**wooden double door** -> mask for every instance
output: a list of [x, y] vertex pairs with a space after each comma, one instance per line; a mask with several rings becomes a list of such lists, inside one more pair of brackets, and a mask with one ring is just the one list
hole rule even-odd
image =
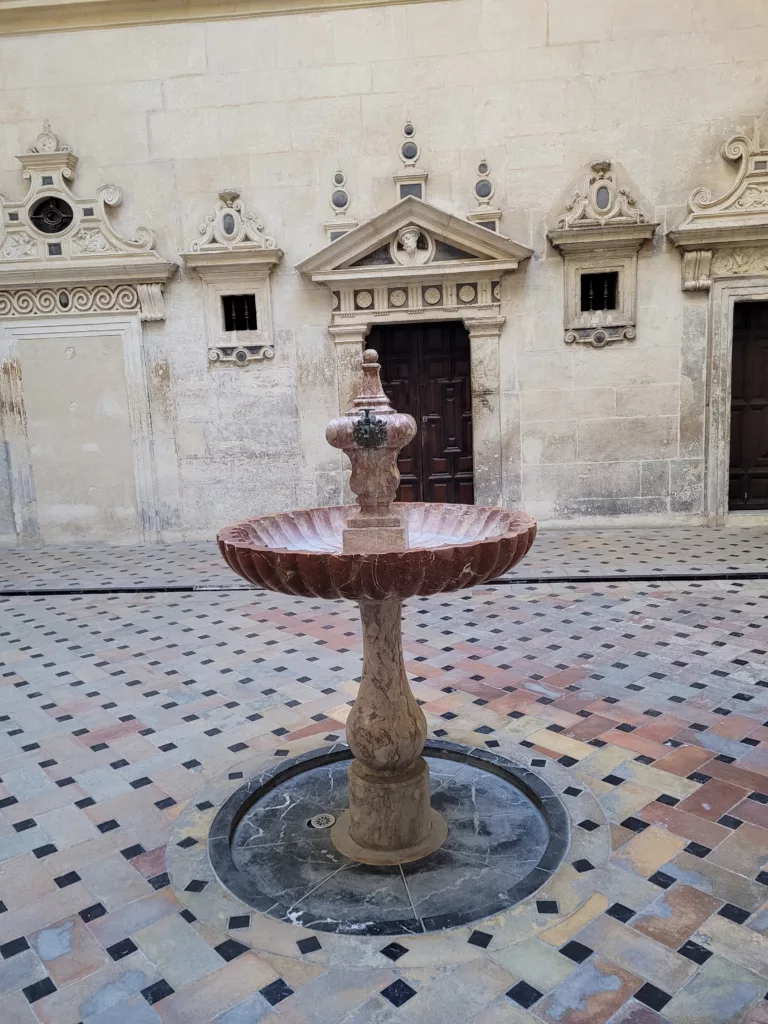
[[366, 340], [366, 346], [377, 350], [382, 368], [382, 379], [384, 390], [394, 408], [413, 416], [418, 426], [417, 436], [400, 454], [398, 462], [401, 480], [396, 500], [472, 504], [474, 500], [472, 446], [472, 419], [469, 335], [461, 322], [410, 325], [385, 325], [374, 327]]
[[768, 510], [768, 302], [743, 302], [735, 304], [733, 343], [729, 493], [729, 509], [738, 511]]

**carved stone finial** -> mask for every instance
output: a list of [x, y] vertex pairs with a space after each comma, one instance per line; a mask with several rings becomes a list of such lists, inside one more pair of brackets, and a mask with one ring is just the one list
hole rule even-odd
[[62, 153], [66, 153], [70, 152], [69, 147], [60, 143], [58, 137], [51, 130], [50, 120], [47, 117], [43, 122], [43, 129], [33, 144], [29, 147], [28, 152], [31, 154], [54, 153], [58, 152]]
[[377, 352], [369, 348], [363, 353], [361, 389], [348, 413], [331, 421], [325, 430], [329, 444], [346, 452], [352, 466], [350, 485], [357, 498], [359, 512], [347, 520], [347, 528], [343, 533], [343, 550], [348, 554], [407, 548], [407, 524], [392, 507], [400, 479], [397, 463], [398, 454], [416, 435], [416, 422], [410, 415], [397, 413], [391, 406], [382, 388]]

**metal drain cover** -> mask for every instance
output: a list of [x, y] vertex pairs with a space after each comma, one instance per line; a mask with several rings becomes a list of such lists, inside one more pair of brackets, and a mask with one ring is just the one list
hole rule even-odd
[[318, 829], [325, 829], [330, 827], [334, 824], [336, 820], [334, 816], [328, 813], [321, 813], [312, 817], [309, 822], [310, 827]]

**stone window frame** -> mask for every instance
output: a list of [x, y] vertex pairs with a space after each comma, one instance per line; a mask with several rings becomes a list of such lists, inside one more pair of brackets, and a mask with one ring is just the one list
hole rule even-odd
[[[206, 339], [209, 366], [240, 368], [274, 358], [275, 349], [270, 276], [284, 255], [274, 238], [263, 233], [263, 224], [240, 197], [238, 188], [221, 189], [212, 213], [208, 214], [199, 226], [199, 236], [182, 255], [185, 264], [195, 270], [203, 282]], [[239, 294], [254, 295], [258, 326], [255, 331], [233, 332], [237, 338], [224, 330], [222, 296]]]
[[[599, 349], [615, 342], [635, 340], [636, 335], [638, 254], [641, 247], [652, 238], [657, 226], [634, 196], [620, 174], [609, 161], [597, 161], [591, 165], [590, 171], [578, 178], [569, 200], [555, 211], [554, 226], [547, 232], [549, 241], [562, 254], [564, 266], [564, 340], [566, 344], [587, 344]], [[617, 308], [613, 310], [582, 312], [581, 307], [581, 277], [585, 274], [608, 273], [618, 273]], [[599, 205], [601, 193], [606, 193], [607, 203]]]

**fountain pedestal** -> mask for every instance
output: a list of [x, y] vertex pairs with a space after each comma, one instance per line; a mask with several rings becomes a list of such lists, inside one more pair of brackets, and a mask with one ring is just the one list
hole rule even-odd
[[[447, 838], [447, 826], [442, 816], [430, 808], [429, 769], [421, 754], [426, 738], [426, 720], [410, 689], [403, 660], [401, 618], [402, 603], [398, 600], [359, 601], [363, 631], [363, 667], [360, 690], [347, 722], [347, 740], [356, 759], [349, 770], [350, 809], [340, 817], [331, 834], [337, 850], [360, 863], [390, 865], [418, 859], [436, 850]], [[417, 434], [413, 417], [394, 411], [382, 389], [376, 351], [367, 349], [363, 356], [363, 384], [350, 412], [330, 422], [325, 434], [330, 444], [346, 452], [352, 467], [350, 485], [358, 500], [359, 511], [348, 518], [343, 535], [344, 554], [405, 550], [408, 545], [407, 519], [393, 504], [399, 482], [397, 455]]]
[[347, 740], [355, 758], [349, 770], [350, 809], [340, 816], [331, 833], [332, 842], [340, 852], [354, 860], [369, 864], [390, 865], [419, 859], [439, 848], [447, 837], [447, 825], [444, 818], [430, 807], [429, 769], [421, 754], [426, 738], [426, 720], [410, 689], [403, 660], [400, 600], [360, 601], [364, 651], [361, 684], [357, 699], [347, 721]]
[[362, 388], [350, 411], [330, 422], [325, 432], [328, 442], [348, 455], [352, 470], [350, 484], [358, 505], [288, 511], [235, 524], [219, 532], [220, 549], [231, 567], [249, 581], [278, 592], [316, 598], [341, 598], [358, 601], [362, 619], [364, 659], [360, 690], [346, 725], [348, 743], [355, 759], [349, 770], [349, 810], [341, 813], [331, 833], [336, 849], [355, 861], [373, 865], [389, 865], [418, 860], [439, 848], [448, 836], [445, 820], [430, 806], [429, 769], [422, 755], [426, 737], [426, 721], [409, 687], [403, 659], [401, 624], [402, 600], [417, 595], [433, 595], [480, 584], [504, 574], [524, 556], [535, 537], [535, 522], [525, 514], [498, 508], [436, 503], [393, 504], [399, 482], [398, 453], [417, 435], [413, 417], [395, 412], [382, 390], [376, 351], [363, 352]]

